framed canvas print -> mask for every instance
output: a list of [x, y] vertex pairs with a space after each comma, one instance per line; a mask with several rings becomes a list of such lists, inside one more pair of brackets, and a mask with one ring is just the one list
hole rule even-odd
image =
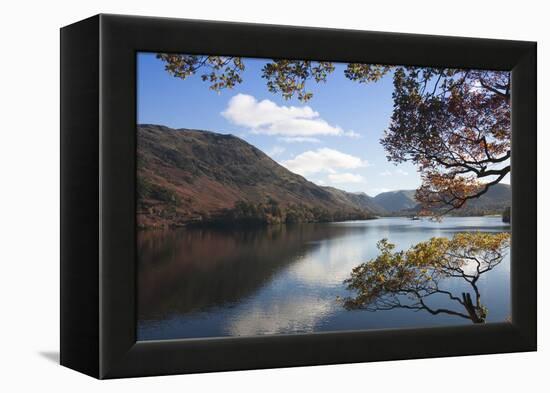
[[61, 364], [98, 378], [106, 378], [512, 352], [536, 350], [536, 43], [526, 42], [106, 15], [99, 15], [61, 29]]

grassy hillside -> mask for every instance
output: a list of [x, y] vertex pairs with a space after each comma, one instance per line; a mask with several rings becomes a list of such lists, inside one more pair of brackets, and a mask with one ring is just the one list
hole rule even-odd
[[137, 131], [138, 226], [143, 227], [159, 227], [185, 225], [192, 222], [224, 222], [229, 221], [276, 222], [330, 221], [344, 219], [372, 218], [376, 211], [375, 205], [369, 206], [371, 197], [346, 192], [332, 188], [318, 186], [302, 177], [289, 171], [258, 149], [241, 139], [234, 136], [205, 131], [182, 129], [177, 130], [155, 125], [139, 125]]

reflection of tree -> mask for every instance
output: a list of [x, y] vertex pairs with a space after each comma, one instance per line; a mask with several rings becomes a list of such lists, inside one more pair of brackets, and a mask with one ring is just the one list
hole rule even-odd
[[[381, 254], [377, 257], [352, 269], [351, 277], [346, 280], [347, 288], [355, 292], [357, 296], [344, 299], [344, 306], [348, 309], [364, 309], [370, 311], [389, 310], [399, 308], [419, 311], [424, 310], [434, 315], [447, 314], [469, 319], [474, 323], [484, 323], [487, 315], [487, 309], [481, 302], [477, 283], [481, 275], [493, 269], [503, 260], [510, 241], [510, 235], [506, 233], [494, 234], [477, 232], [456, 234], [452, 239], [442, 238], [434, 238], [416, 245], [405, 251], [394, 252], [395, 246], [384, 239], [377, 244]], [[473, 290], [474, 300], [469, 292], [463, 292], [460, 297], [443, 288], [443, 281], [448, 278], [455, 278], [465, 280]], [[442, 296], [450, 300], [450, 304], [458, 306], [458, 310], [451, 308], [437, 308], [430, 305], [430, 300], [437, 296]]]

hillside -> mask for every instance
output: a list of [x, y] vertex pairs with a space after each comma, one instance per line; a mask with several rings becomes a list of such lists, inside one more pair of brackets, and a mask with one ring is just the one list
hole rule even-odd
[[[507, 207], [511, 206], [511, 186], [507, 184], [497, 184], [489, 188], [486, 193], [477, 199], [468, 200], [465, 206], [451, 213], [453, 215], [481, 215], [489, 213], [501, 213]], [[375, 203], [379, 205], [391, 214], [397, 214], [404, 213], [411, 214], [419, 211], [421, 209], [415, 199], [415, 190], [401, 190], [397, 191], [387, 192], [376, 195], [373, 199]]]
[[483, 195], [475, 200], [468, 201], [466, 209], [477, 209], [496, 210], [500, 210], [511, 205], [512, 194], [511, 193], [511, 186], [507, 184], [497, 184], [489, 188], [490, 189]]
[[415, 208], [418, 204], [414, 197], [415, 195], [415, 190], [399, 190], [397, 191], [384, 192], [377, 195], [373, 198], [375, 203], [376, 203], [387, 211], [390, 212], [394, 212], [411, 209]]
[[241, 219], [276, 222], [328, 221], [335, 220], [372, 218], [378, 210], [371, 198], [365, 195], [348, 193], [334, 188], [318, 186], [302, 177], [289, 171], [258, 149], [238, 137], [206, 131], [182, 129], [176, 130], [156, 125], [141, 125], [137, 127], [138, 137], [137, 155], [138, 187], [138, 226], [143, 227], [156, 227], [184, 225], [193, 222], [210, 222]]
[[381, 205], [376, 202], [375, 198], [372, 197], [364, 193], [352, 193], [348, 192], [328, 186], [324, 186], [323, 188], [333, 194], [333, 196], [339, 200], [343, 203], [350, 203], [359, 208], [368, 210], [378, 215], [383, 215], [389, 212]]

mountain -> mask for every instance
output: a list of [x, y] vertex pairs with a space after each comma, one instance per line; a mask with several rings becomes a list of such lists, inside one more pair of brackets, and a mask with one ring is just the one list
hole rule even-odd
[[480, 197], [474, 200], [468, 201], [465, 207], [466, 210], [471, 210], [475, 209], [482, 210], [501, 210], [507, 207], [511, 206], [512, 200], [511, 202], [512, 197], [511, 186], [507, 184], [497, 184], [490, 187], [486, 193]]
[[362, 192], [354, 193], [347, 192], [333, 187], [325, 186], [323, 188], [333, 194], [333, 196], [339, 200], [343, 203], [350, 203], [359, 208], [368, 210], [378, 215], [383, 215], [388, 213], [388, 210], [378, 203], [374, 200], [376, 199]]
[[[487, 192], [477, 199], [473, 199], [466, 202], [465, 206], [451, 213], [453, 215], [482, 215], [488, 213], [500, 213], [507, 207], [511, 206], [511, 186], [507, 184], [497, 184], [490, 187]], [[391, 214], [406, 213], [413, 213], [418, 212], [420, 208], [415, 198], [415, 190], [400, 190], [396, 191], [386, 192], [376, 195], [373, 199], [373, 201]]]
[[384, 192], [377, 195], [373, 198], [374, 202], [380, 206], [384, 209], [389, 212], [399, 212], [397, 211], [412, 209], [416, 207], [418, 203], [414, 198], [415, 194], [415, 190], [400, 190], [396, 191]]
[[355, 194], [329, 187], [321, 187], [286, 169], [257, 148], [236, 136], [189, 129], [174, 129], [157, 125], [138, 125], [137, 157], [138, 227], [156, 227], [184, 225], [193, 222], [245, 219], [252, 221], [283, 222], [324, 221], [372, 218], [380, 209], [371, 198], [364, 194]]

